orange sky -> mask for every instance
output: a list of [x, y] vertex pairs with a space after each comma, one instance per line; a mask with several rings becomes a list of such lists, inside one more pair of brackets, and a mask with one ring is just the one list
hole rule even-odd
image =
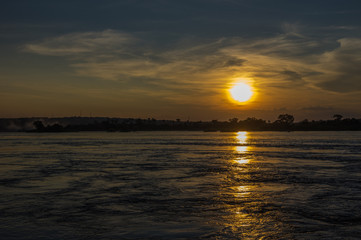
[[[265, 1], [209, 1], [198, 0], [193, 2], [169, 2], [155, 1], [151, 3], [145, 1], [94, 3], [82, 6], [65, 3], [56, 6], [49, 3], [39, 6], [22, 1], [22, 5], [9, 3], [3, 10], [0, 40], [2, 52], [0, 70], [0, 117], [67, 116], [150, 117], [161, 119], [180, 119], [203, 120], [255, 117], [273, 120], [281, 113], [293, 114], [297, 120], [308, 119], [330, 119], [336, 113], [349, 117], [361, 117], [360, 106], [361, 97], [360, 60], [361, 51], [360, 14], [354, 11], [359, 3], [349, 3], [341, 6], [343, 13], [339, 12], [340, 5], [331, 3], [326, 8], [319, 0], [312, 3], [286, 3], [275, 6]], [[247, 104], [238, 104], [228, 98], [228, 89], [237, 81], [247, 82], [254, 89], [255, 95]], [[92, 14], [79, 18], [81, 12]], [[26, 10], [31, 8], [34, 12], [30, 14]]]

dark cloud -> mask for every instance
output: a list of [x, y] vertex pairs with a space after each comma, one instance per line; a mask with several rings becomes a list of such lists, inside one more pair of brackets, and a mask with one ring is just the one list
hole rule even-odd
[[233, 58], [228, 60], [224, 63], [224, 67], [238, 67], [243, 65], [247, 60], [243, 59]]
[[[318, 86], [326, 90], [342, 93], [354, 92], [358, 92], [361, 91], [361, 79], [360, 75], [356, 76], [354, 76], [350, 73], [342, 76], [340, 76], [330, 81], [323, 82], [317, 85]], [[360, 72], [356, 74], [361, 74], [361, 72]]]
[[210, 57], [205, 57], [202, 61], [204, 62], [200, 64], [203, 66], [198, 69], [201, 71], [207, 71], [211, 69], [223, 69], [221, 68], [228, 69], [240, 69], [244, 64], [247, 60], [243, 59], [235, 58], [233, 57], [220, 54], [221, 55], [217, 55], [217, 53], [214, 53], [214, 55]]
[[299, 82], [303, 83], [304, 81], [302, 77], [299, 73], [292, 71], [286, 70], [280, 73], [283, 74], [286, 78], [288, 80], [291, 82]]
[[316, 85], [326, 90], [343, 93], [350, 92], [361, 91], [361, 39], [340, 39], [340, 47], [330, 52], [324, 54], [323, 58], [323, 64], [327, 74], [324, 74], [323, 78], [327, 78], [321, 82]]

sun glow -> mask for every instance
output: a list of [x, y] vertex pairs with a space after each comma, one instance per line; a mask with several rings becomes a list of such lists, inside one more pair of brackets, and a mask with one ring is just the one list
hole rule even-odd
[[251, 99], [251, 98], [253, 95], [253, 91], [250, 85], [240, 82], [238, 83], [237, 83], [230, 89], [229, 90], [230, 95], [232, 99], [240, 103], [242, 103], [246, 102]]

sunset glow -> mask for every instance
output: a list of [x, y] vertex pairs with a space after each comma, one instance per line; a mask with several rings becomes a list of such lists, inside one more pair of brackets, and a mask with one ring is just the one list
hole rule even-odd
[[230, 94], [230, 95], [232, 98], [234, 100], [238, 102], [243, 103], [249, 101], [253, 95], [253, 91], [251, 87], [247, 84], [243, 83], [237, 83], [229, 90]]
[[[359, 33], [361, 15], [354, 9], [360, 9], [361, 2], [353, 1], [349, 4], [327, 3], [327, 12], [322, 1], [316, 6], [314, 2], [284, 1], [278, 5], [270, 1], [225, 1], [145, 1], [77, 1], [76, 7], [65, 0], [55, 4], [20, 0], [21, 4], [16, 1], [10, 1], [2, 7], [2, 25], [0, 67], [0, 118], [36, 117], [103, 116], [110, 117], [156, 119], [227, 120], [233, 117], [241, 118], [254, 117], [274, 121], [279, 114], [288, 113], [294, 115], [296, 120], [311, 119], [327, 119], [336, 114], [360, 118], [361, 85], [360, 74], [361, 37]], [[315, 13], [314, 18], [309, 16], [309, 8]]]

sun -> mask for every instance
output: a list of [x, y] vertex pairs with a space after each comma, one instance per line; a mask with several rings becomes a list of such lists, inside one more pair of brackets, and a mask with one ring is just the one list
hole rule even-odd
[[229, 91], [231, 98], [236, 101], [242, 103], [246, 102], [251, 99], [252, 95], [253, 97], [253, 92], [252, 87], [245, 83], [236, 83]]

